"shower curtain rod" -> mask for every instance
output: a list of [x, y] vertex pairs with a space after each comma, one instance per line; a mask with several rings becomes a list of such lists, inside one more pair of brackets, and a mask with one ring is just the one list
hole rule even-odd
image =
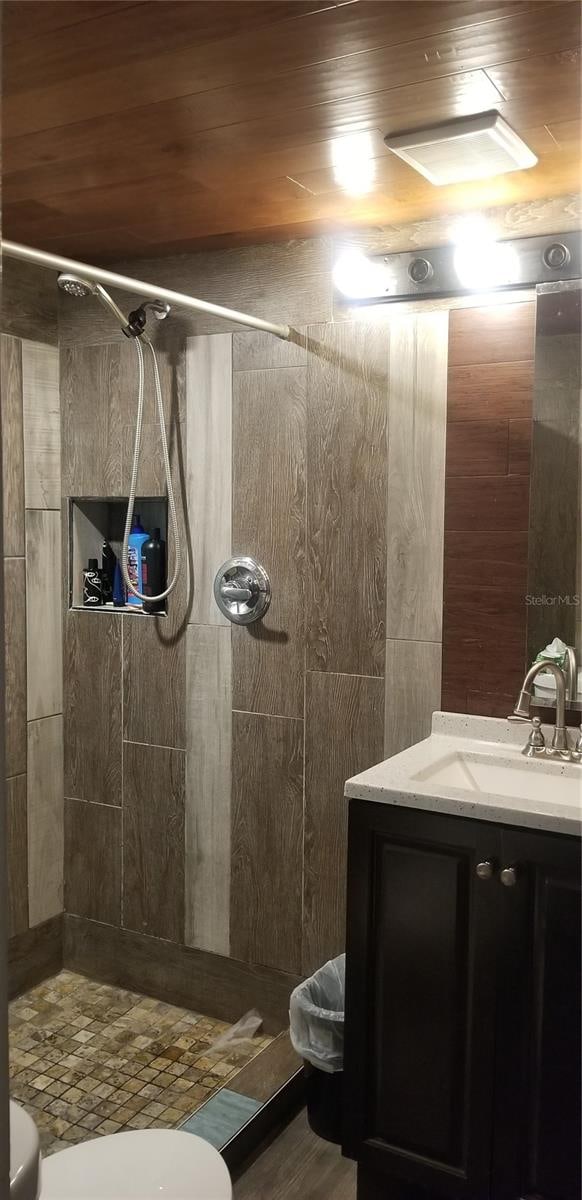
[[78, 275], [90, 281], [133, 293], [154, 300], [159, 300], [174, 306], [214, 315], [225, 320], [270, 333], [284, 340], [291, 339], [291, 328], [287, 325], [278, 325], [241, 312], [195, 298], [186, 294], [181, 293], [71, 259], [3, 239], [1, 245], [2, 253], [10, 257], [60, 272], [68, 272]]

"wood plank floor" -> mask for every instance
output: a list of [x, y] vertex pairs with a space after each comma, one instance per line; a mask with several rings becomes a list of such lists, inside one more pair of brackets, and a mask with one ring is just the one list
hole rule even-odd
[[339, 1148], [318, 1138], [308, 1127], [304, 1109], [234, 1183], [234, 1200], [300, 1200], [352, 1200], [356, 1199], [356, 1165], [342, 1156]]

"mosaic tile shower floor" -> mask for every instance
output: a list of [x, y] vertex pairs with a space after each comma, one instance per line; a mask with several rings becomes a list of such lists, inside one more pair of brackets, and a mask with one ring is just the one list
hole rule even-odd
[[206, 1101], [273, 1040], [262, 1035], [229, 1050], [211, 1051], [211, 1046], [230, 1027], [223, 1022], [119, 988], [97, 983], [65, 970], [13, 1001], [10, 1006], [10, 1061], [12, 1098], [22, 1104], [36, 1121], [44, 1155], [95, 1136], [131, 1129], [176, 1127], [181, 1125]]

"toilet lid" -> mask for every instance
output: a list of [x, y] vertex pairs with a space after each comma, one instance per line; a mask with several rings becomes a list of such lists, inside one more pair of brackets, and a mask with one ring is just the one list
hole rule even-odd
[[56, 1153], [42, 1162], [41, 1200], [232, 1200], [232, 1189], [228, 1170], [218, 1151], [207, 1142], [195, 1135], [174, 1130], [140, 1130], [104, 1136]]

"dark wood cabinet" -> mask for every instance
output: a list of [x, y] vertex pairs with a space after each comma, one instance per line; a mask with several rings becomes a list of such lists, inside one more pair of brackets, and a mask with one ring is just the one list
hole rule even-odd
[[[358, 1160], [358, 1200], [466, 1197], [475, 1200], [580, 1200], [580, 844], [577, 839], [352, 799], [350, 803], [349, 839], [344, 1151]], [[513, 869], [504, 886], [500, 878], [503, 867]]]

